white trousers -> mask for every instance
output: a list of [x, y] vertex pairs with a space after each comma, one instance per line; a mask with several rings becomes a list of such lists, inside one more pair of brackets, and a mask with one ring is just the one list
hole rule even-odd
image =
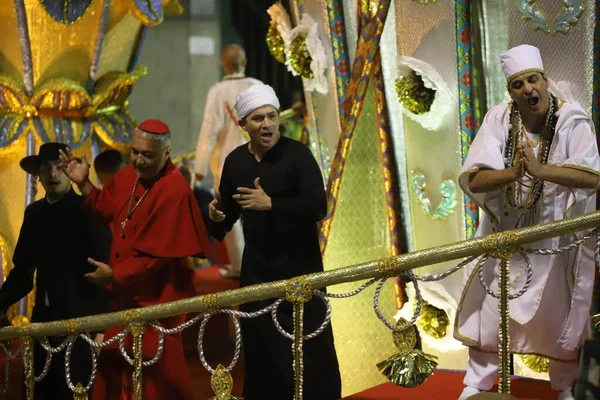
[[240, 220], [238, 220], [224, 238], [224, 241], [229, 259], [231, 264], [231, 271], [237, 272], [239, 273], [241, 269], [242, 256], [245, 243], [243, 233], [242, 225]]
[[[486, 392], [492, 388], [498, 375], [498, 370], [499, 362], [497, 353], [481, 352], [474, 348], [469, 348], [469, 361], [465, 377], [463, 383], [467, 386], [473, 387]], [[573, 384], [578, 375], [578, 361], [568, 361], [549, 360], [549, 373], [552, 389], [560, 391], [567, 390], [571, 390]]]

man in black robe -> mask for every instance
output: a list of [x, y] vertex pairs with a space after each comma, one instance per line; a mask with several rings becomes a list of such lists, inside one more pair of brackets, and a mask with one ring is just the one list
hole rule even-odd
[[[96, 269], [88, 261], [88, 257], [108, 263], [112, 235], [108, 229], [100, 226], [81, 208], [82, 198], [73, 191], [68, 177], [62, 172], [59, 160], [59, 149], [66, 151], [66, 145], [59, 143], [47, 143], [40, 147], [39, 154], [26, 157], [19, 164], [26, 172], [39, 178], [46, 193], [45, 197], [31, 204], [26, 208], [23, 222], [13, 257], [14, 266], [0, 290], [0, 312], [4, 315], [10, 306], [33, 290], [34, 274], [37, 270], [35, 305], [32, 315], [32, 322], [44, 322], [67, 319], [108, 312], [110, 308], [110, 297], [104, 289], [88, 282], [83, 275]], [[34, 390], [35, 399], [73, 399], [73, 394], [65, 381], [65, 350], [53, 355], [47, 376], [40, 382], [36, 382]], [[72, 384], [81, 383], [84, 387], [88, 384], [92, 368], [91, 349], [81, 338], [74, 343], [71, 359], [70, 371]], [[34, 368], [36, 378], [41, 374], [46, 361], [46, 352], [36, 340], [34, 346]], [[53, 348], [60, 345], [67, 337], [50, 337], [49, 341]], [[101, 342], [102, 333], [93, 332], [92, 337]]]
[[[250, 135], [251, 141], [235, 149], [225, 160], [218, 194], [209, 207], [211, 222], [209, 230], [219, 241], [241, 216], [246, 245], [244, 249], [240, 282], [241, 287], [273, 281], [289, 279], [296, 276], [323, 271], [323, 267], [319, 245], [317, 222], [325, 216], [327, 208], [322, 176], [316, 161], [308, 148], [299, 142], [281, 136], [279, 130], [279, 102], [272, 88], [267, 85], [254, 85], [237, 96], [235, 108], [240, 118], [239, 125]], [[294, 382], [292, 342], [280, 334], [268, 314], [255, 318], [242, 320], [242, 335], [244, 352], [245, 372], [243, 397], [247, 400], [291, 400], [294, 396]], [[332, 400], [341, 398], [341, 382], [331, 326], [320, 335], [304, 343], [304, 398], [312, 400]], [[317, 329], [324, 319], [325, 308], [320, 298], [314, 298], [305, 305], [304, 329], [306, 335]], [[276, 313], [284, 331], [293, 332], [292, 304], [284, 302]], [[255, 311], [269, 305], [271, 300], [239, 306], [242, 311]]]

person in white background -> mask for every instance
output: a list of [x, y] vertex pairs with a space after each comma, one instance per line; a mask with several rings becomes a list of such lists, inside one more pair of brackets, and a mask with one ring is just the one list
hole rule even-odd
[[[461, 188], [484, 210], [476, 236], [483, 236], [507, 230], [549, 222], [594, 211], [600, 172], [600, 162], [593, 123], [579, 104], [562, 99], [550, 91], [539, 50], [535, 46], [521, 45], [502, 53], [500, 59], [512, 101], [492, 108], [486, 115], [469, 151], [460, 179]], [[550, 379], [553, 389], [560, 391], [559, 400], [573, 400], [571, 387], [578, 374], [578, 350], [583, 341], [590, 336], [589, 310], [594, 282], [594, 259], [593, 242], [587, 241], [577, 249], [550, 256], [530, 254], [532, 280], [529, 289], [521, 296], [510, 301], [510, 351], [514, 353], [543, 355], [550, 359]], [[476, 277], [480, 264], [474, 261], [465, 270], [463, 293], [458, 306], [454, 337], [469, 347], [469, 362], [464, 382], [465, 388], [459, 399], [464, 400], [475, 394], [492, 389], [498, 370], [498, 302], [489, 295]], [[524, 287], [528, 268], [526, 260], [519, 254], [514, 254], [510, 263], [510, 291], [514, 294]], [[498, 261], [490, 257], [483, 266], [483, 280], [494, 293], [498, 291]], [[573, 242], [572, 234], [534, 242], [530, 248], [557, 248]]]
[[[207, 175], [209, 165], [214, 179], [213, 184], [216, 193], [219, 186], [220, 178], [225, 159], [232, 150], [249, 141], [247, 134], [239, 127], [237, 115], [234, 106], [236, 95], [256, 84], [263, 84], [259, 80], [245, 76], [245, 69], [247, 62], [245, 52], [242, 47], [237, 44], [232, 44], [224, 48], [221, 59], [221, 66], [226, 74], [221, 81], [212, 86], [208, 93], [203, 121], [197, 144], [194, 166], [196, 179], [201, 183]], [[226, 270], [221, 270], [221, 274], [227, 278], [238, 278], [240, 274], [242, 253], [244, 246], [244, 241], [241, 223], [238, 221], [224, 239], [230, 263]]]

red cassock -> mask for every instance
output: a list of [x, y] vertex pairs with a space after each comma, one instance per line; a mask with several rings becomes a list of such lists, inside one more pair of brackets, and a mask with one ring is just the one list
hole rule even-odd
[[[114, 311], [118, 311], [188, 298], [195, 295], [194, 274], [188, 263], [188, 256], [210, 256], [210, 246], [198, 204], [187, 182], [170, 160], [157, 180], [147, 183], [140, 181], [130, 201], [137, 176], [135, 169], [131, 165], [125, 166], [103, 190], [94, 189], [85, 202], [85, 207], [99, 218], [114, 227], [110, 261], [115, 280], [109, 287], [114, 295]], [[189, 400], [194, 398], [186, 365], [180, 334], [164, 335], [164, 352], [156, 364], [143, 368], [143, 399]], [[98, 364], [98, 371], [93, 390], [93, 400], [133, 400], [132, 366], [121, 356], [117, 342], [102, 349]], [[145, 361], [153, 358], [157, 351], [158, 337], [156, 330], [148, 328], [143, 337], [142, 353]], [[185, 314], [159, 321], [163, 327], [171, 328], [185, 322]], [[120, 332], [123, 327], [106, 330], [104, 341], [108, 340]], [[132, 358], [132, 337], [129, 333], [124, 344]], [[124, 229], [120, 229], [127, 216], [128, 209], [134, 210]]]

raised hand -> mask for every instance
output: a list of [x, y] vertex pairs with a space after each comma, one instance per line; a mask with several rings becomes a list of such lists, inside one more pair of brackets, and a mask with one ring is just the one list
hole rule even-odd
[[81, 163], [77, 158], [73, 156], [71, 149], [67, 146], [66, 153], [59, 149], [59, 159], [61, 163], [61, 167], [63, 171], [70, 179], [70, 180], [78, 185], [81, 185], [89, 180], [89, 164], [84, 153]]
[[95, 272], [88, 273], [84, 275], [89, 282], [101, 286], [106, 286], [114, 281], [114, 277], [112, 269], [109, 265], [95, 260], [91, 258], [87, 258], [89, 263], [97, 268]]
[[209, 217], [212, 221], [217, 222], [221, 222], [226, 218], [225, 214], [221, 210], [221, 197], [219, 191], [215, 189], [215, 199], [213, 199], [209, 205]]
[[254, 189], [242, 187], [238, 187], [237, 189], [239, 193], [232, 196], [241, 207], [245, 210], [250, 210], [261, 211], [270, 210], [272, 207], [271, 199], [264, 191], [260, 184], [260, 178], [257, 177], [254, 181]]

